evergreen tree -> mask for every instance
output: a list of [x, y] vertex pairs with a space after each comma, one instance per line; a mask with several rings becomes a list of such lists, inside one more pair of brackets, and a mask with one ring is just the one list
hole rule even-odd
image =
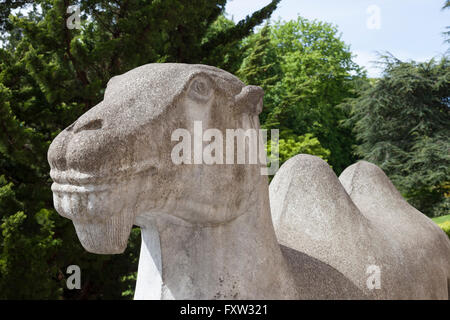
[[352, 109], [352, 116], [349, 121], [354, 128], [360, 142], [356, 152], [363, 158], [380, 166], [388, 175], [411, 204], [429, 216], [448, 214], [450, 207], [448, 195], [450, 188], [449, 178], [450, 174], [450, 61], [444, 57], [439, 63], [433, 60], [423, 63], [406, 63], [388, 55], [384, 58], [385, 68], [383, 77], [362, 90], [361, 96], [346, 103], [346, 107]]
[[250, 37], [248, 46], [250, 49], [248, 55], [244, 60], [237, 74], [245, 83], [257, 85], [266, 90], [273, 86], [279, 79], [280, 69], [279, 65], [277, 63], [273, 48], [270, 48], [271, 44], [270, 33], [270, 25], [266, 24], [259, 33], [257, 33], [254, 37]]
[[[247, 38], [244, 44], [244, 48], [246, 48], [245, 57], [237, 73], [237, 74], [245, 83], [255, 85], [262, 87], [265, 92], [264, 99], [264, 105], [267, 106], [276, 104], [275, 103], [273, 94], [275, 85], [281, 80], [281, 71], [280, 60], [277, 56], [270, 36], [271, 28], [268, 22], [259, 32]], [[260, 119], [261, 123], [265, 123], [269, 108], [265, 107], [260, 115]]]

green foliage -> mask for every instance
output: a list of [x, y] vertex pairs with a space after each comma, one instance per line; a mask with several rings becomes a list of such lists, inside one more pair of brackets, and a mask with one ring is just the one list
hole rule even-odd
[[[201, 46], [201, 52], [197, 57], [202, 63], [216, 66], [224, 69], [235, 74], [242, 62], [242, 52], [240, 46], [243, 39], [251, 35], [255, 26], [259, 25], [263, 21], [271, 17], [272, 12], [276, 10], [277, 6], [281, 0], [272, 0], [268, 5], [248, 16], [231, 27], [225, 28], [217, 28], [211, 37], [206, 37]], [[194, 27], [194, 32], [196, 32]]]
[[[322, 147], [318, 139], [311, 134], [307, 134], [300, 136], [291, 135], [287, 134], [285, 137], [281, 137], [278, 144], [279, 150], [279, 156], [280, 166], [285, 162], [296, 155], [301, 154], [309, 154], [317, 156], [327, 161], [330, 155], [330, 151]], [[271, 154], [271, 145], [268, 145], [268, 154]]]
[[[6, 183], [4, 176], [0, 176], [0, 209], [2, 213], [0, 224], [0, 299], [18, 299], [57, 298], [62, 292], [62, 286], [58, 280], [41, 282], [37, 277], [48, 278], [57, 277], [57, 267], [54, 262], [55, 255], [61, 246], [61, 240], [54, 237], [55, 224], [53, 220], [57, 214], [53, 210], [42, 209], [34, 214], [34, 217], [29, 217], [23, 212], [24, 204], [18, 201], [12, 183]], [[18, 291], [17, 288], [24, 288]]]
[[444, 57], [439, 63], [433, 60], [425, 63], [403, 62], [389, 56], [384, 58], [385, 68], [383, 77], [370, 86], [362, 90], [361, 96], [348, 102], [345, 106], [353, 111], [349, 123], [353, 124], [360, 144], [355, 151], [367, 160], [377, 164], [385, 171], [402, 193], [406, 196], [410, 203], [429, 216], [436, 216], [448, 213], [450, 208], [448, 195], [450, 187], [449, 179], [450, 173], [450, 108], [449, 100], [450, 94], [450, 61]]
[[137, 277], [137, 272], [136, 272], [129, 274], [125, 275], [121, 278], [121, 282], [128, 283], [127, 288], [126, 290], [122, 292], [122, 296], [131, 299], [133, 299], [134, 295], [134, 293]]
[[8, 18], [12, 10], [19, 8], [22, 8], [33, 3], [35, 1], [31, 0], [3, 0], [1, 1], [0, 2], [0, 31], [4, 31], [7, 30], [11, 31], [12, 27], [12, 26]]
[[262, 87], [265, 91], [269, 91], [280, 79], [281, 69], [271, 43], [270, 34], [270, 25], [266, 24], [262, 30], [257, 35], [248, 38], [246, 45], [248, 53], [243, 61], [241, 66], [237, 73], [237, 74], [246, 84], [256, 84]]
[[449, 236], [450, 239], [450, 221], [445, 221], [447, 222], [444, 222], [440, 224], [439, 223], [439, 227]]
[[[262, 23], [275, 10], [279, 0], [272, 1], [265, 7], [235, 24], [223, 17], [226, 0], [103, 1], [83, 0], [74, 1], [60, 0], [38, 0], [34, 1], [0, 1], [0, 28], [2, 44], [0, 54], [0, 215], [1, 222], [0, 298], [105, 299], [131, 298], [133, 285], [133, 276], [137, 269], [138, 246], [140, 242], [139, 229], [133, 230], [127, 250], [124, 255], [108, 256], [89, 254], [80, 245], [71, 221], [58, 216], [53, 207], [47, 152], [50, 143], [60, 131], [72, 123], [82, 114], [101, 101], [107, 81], [112, 77], [144, 64], [155, 62], [208, 63], [235, 72], [242, 62], [241, 40], [252, 33], [254, 27]], [[81, 266], [82, 290], [67, 290], [64, 284], [67, 266], [73, 264]], [[81, 9], [81, 29], [67, 29], [66, 21], [70, 14], [66, 12], [68, 5], [79, 5]], [[11, 14], [12, 8], [28, 8], [27, 15]]]
[[355, 96], [356, 80], [365, 78], [359, 67], [352, 60], [352, 55], [348, 47], [339, 38], [337, 29], [330, 24], [312, 21], [299, 17], [296, 21], [278, 22], [274, 25], [265, 27], [246, 42], [246, 56], [238, 74], [249, 83], [262, 86], [265, 91], [264, 108], [261, 117], [263, 127], [269, 129], [280, 129], [282, 135], [290, 135], [301, 136], [307, 134], [313, 134], [324, 148], [330, 150], [329, 161], [338, 174], [354, 161], [351, 147], [354, 141], [351, 131], [340, 126], [340, 122], [346, 118], [345, 112], [336, 106], [346, 98]]

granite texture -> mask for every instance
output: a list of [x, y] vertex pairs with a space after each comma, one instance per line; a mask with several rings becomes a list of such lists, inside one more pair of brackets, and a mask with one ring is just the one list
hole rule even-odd
[[[276, 231], [271, 218], [267, 177], [260, 174], [260, 165], [246, 164], [225, 165], [219, 164], [175, 164], [170, 154], [178, 142], [171, 139], [173, 131], [182, 128], [194, 135], [194, 121], [201, 121], [204, 129], [215, 128], [223, 132], [227, 129], [260, 129], [258, 114], [262, 108], [262, 88], [247, 86], [234, 76], [224, 71], [210, 66], [178, 64], [148, 64], [132, 70], [109, 81], [103, 101], [83, 115], [54, 139], [48, 151], [55, 207], [59, 214], [72, 220], [80, 242], [87, 251], [100, 254], [118, 254], [124, 252], [132, 225], [141, 226], [142, 240], [135, 299], [360, 299], [383, 298], [447, 298], [449, 292], [443, 285], [449, 278], [449, 243], [432, 223], [396, 197], [388, 201], [383, 194], [371, 198], [364, 187], [376, 182], [381, 193], [389, 182], [385, 179], [380, 182], [365, 169], [355, 175], [351, 166], [342, 176], [344, 188], [327, 164], [313, 157], [300, 156], [290, 160], [283, 166], [270, 186], [272, 210]], [[379, 264], [382, 268], [382, 289], [374, 293], [365, 288], [366, 264]], [[378, 213], [387, 216], [404, 215], [413, 216], [412, 226], [394, 217], [386, 225], [371, 216]], [[419, 234], [413, 239], [413, 226], [417, 226]]]
[[[270, 184], [270, 199], [272, 216], [277, 237], [280, 244], [308, 255], [330, 266], [351, 282], [370, 299], [449, 299], [450, 262], [450, 241], [440, 228], [424, 215], [409, 205], [395, 188], [381, 169], [372, 164], [362, 161], [347, 168], [338, 179], [327, 163], [320, 158], [308, 155], [298, 155], [285, 162]], [[367, 284], [373, 265], [380, 270], [380, 288], [374, 288]]]

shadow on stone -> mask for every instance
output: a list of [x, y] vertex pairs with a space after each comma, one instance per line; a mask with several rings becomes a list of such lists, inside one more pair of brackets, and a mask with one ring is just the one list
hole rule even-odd
[[337, 270], [329, 265], [302, 252], [280, 245], [281, 250], [289, 265], [297, 283], [297, 288], [302, 299], [340, 299], [344, 300], [349, 299], [368, 299], [368, 297], [350, 280]]

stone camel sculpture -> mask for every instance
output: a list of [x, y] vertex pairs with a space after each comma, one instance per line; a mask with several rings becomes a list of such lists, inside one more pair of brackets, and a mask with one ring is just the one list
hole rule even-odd
[[[175, 165], [170, 157], [174, 144], [170, 136], [178, 127], [194, 132], [193, 121], [202, 121], [205, 128], [217, 128], [224, 131], [229, 128], [259, 129], [258, 115], [262, 107], [262, 89], [245, 85], [238, 78], [220, 69], [202, 65], [168, 64], [151, 64], [142, 66], [110, 80], [106, 89], [104, 99], [56, 137], [49, 148], [48, 155], [53, 182], [54, 205], [59, 214], [72, 220], [81, 243], [87, 251], [100, 254], [117, 254], [125, 250], [132, 224], [140, 226], [142, 231], [142, 242], [135, 295], [135, 299], [371, 299], [375, 296], [362, 287], [357, 274], [358, 268], [349, 273], [343, 256], [334, 264], [317, 253], [299, 250], [288, 241], [279, 244], [271, 218], [267, 177], [260, 174], [260, 166], [252, 164], [223, 165], [187, 164]], [[367, 221], [359, 228], [361, 217], [352, 230], [368, 231], [368, 236], [364, 240], [379, 236]], [[442, 264], [439, 276], [448, 278], [448, 268], [443, 267], [447, 257], [441, 256]], [[387, 248], [370, 249], [374, 255]], [[436, 297], [446, 297], [444, 291], [439, 289]], [[305, 231], [298, 225], [297, 234]], [[358, 263], [357, 259], [349, 258], [350, 262]], [[363, 205], [368, 201], [361, 197]], [[344, 250], [342, 254], [353, 254]]]
[[[450, 241], [446, 234], [430, 219], [407, 203], [381, 169], [373, 164], [361, 161], [348, 167], [338, 179], [327, 163], [318, 157], [307, 155], [298, 155], [285, 162], [270, 184], [270, 199], [272, 215], [278, 241], [283, 245], [304, 253], [327, 264], [341, 273], [371, 298], [378, 299], [449, 299], [450, 286]], [[374, 288], [367, 283], [371, 273], [375, 271], [379, 272], [380, 281], [379, 288]]]

